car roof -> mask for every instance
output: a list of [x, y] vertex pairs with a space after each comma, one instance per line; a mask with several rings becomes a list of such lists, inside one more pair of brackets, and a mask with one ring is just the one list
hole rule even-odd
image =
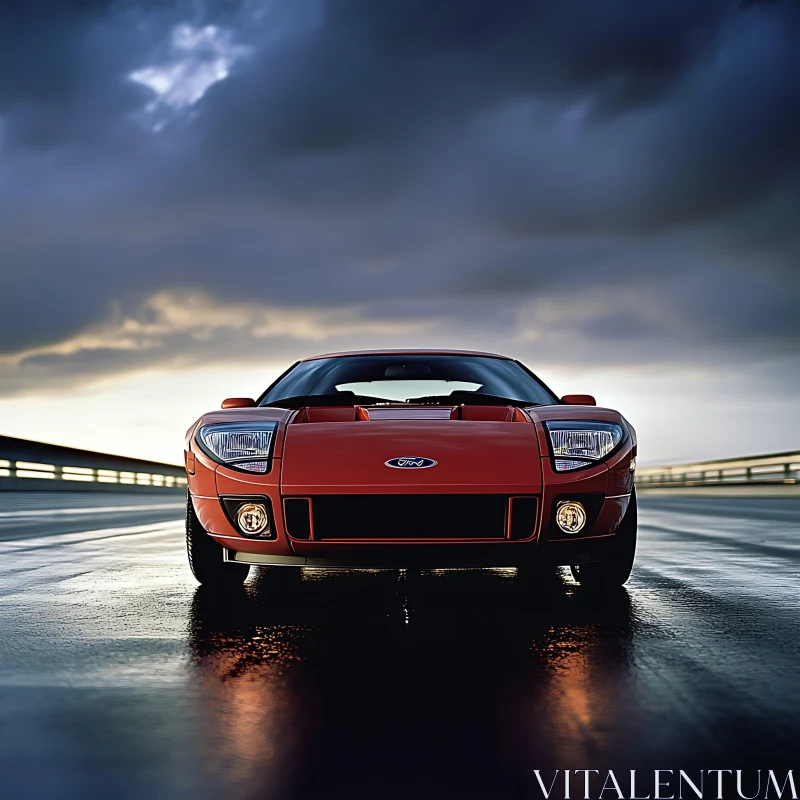
[[430, 349], [382, 349], [378, 350], [361, 350], [330, 353], [311, 356], [299, 360], [307, 361], [333, 357], [356, 356], [395, 355], [428, 355], [461, 356], [475, 356], [497, 358], [507, 360], [513, 360], [506, 356], [487, 352], [466, 350]]

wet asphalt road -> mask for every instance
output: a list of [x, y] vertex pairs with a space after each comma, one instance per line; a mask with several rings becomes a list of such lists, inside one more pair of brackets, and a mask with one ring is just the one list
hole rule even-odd
[[0, 495], [0, 797], [94, 798], [541, 797], [532, 770], [575, 769], [796, 767], [800, 730], [800, 498], [641, 498], [640, 555], [628, 588], [606, 598], [591, 596], [563, 576], [531, 596], [516, 584], [513, 571], [425, 573], [418, 577], [389, 572], [305, 572], [294, 585], [284, 573], [252, 572], [246, 591], [224, 603], [196, 588], [184, 560], [180, 498], [88, 494], [80, 495]]

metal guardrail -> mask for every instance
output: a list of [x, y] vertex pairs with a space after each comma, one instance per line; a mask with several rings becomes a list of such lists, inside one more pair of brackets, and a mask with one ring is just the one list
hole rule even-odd
[[183, 491], [187, 484], [185, 470], [180, 466], [55, 445], [0, 435], [0, 491], [147, 491]]
[[800, 451], [789, 451], [750, 457], [725, 459], [676, 465], [639, 468], [636, 472], [636, 483], [641, 488], [662, 488], [704, 486], [790, 485], [800, 483]]

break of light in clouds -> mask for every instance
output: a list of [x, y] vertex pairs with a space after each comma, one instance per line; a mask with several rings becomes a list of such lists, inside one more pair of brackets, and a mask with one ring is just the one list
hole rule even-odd
[[[135, 3], [27, 3], [5, 13], [0, 40], [0, 432], [176, 461], [186, 423], [227, 395], [257, 394], [275, 373], [303, 354], [362, 347], [443, 346], [493, 350], [522, 358], [560, 393], [586, 390], [625, 413], [639, 429], [643, 463], [739, 454], [800, 446], [798, 345], [800, 166], [800, 7], [792, 0], [768, 2], [661, 0], [640, 8], [608, 2], [468, 2], [336, 0]], [[69, 431], [53, 422], [68, 408]]]
[[155, 66], [148, 66], [131, 72], [129, 76], [132, 81], [148, 87], [158, 96], [146, 105], [146, 111], [155, 118], [154, 126], [157, 131], [163, 126], [167, 110], [182, 109], [198, 102], [212, 85], [227, 78], [236, 63], [248, 54], [248, 48], [233, 42], [231, 33], [212, 25], [196, 28], [188, 24], [182, 24], [175, 27], [171, 34], [168, 60]]

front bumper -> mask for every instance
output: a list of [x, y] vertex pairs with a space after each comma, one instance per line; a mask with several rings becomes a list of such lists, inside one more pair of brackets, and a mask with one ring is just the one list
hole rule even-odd
[[[285, 517], [285, 500], [298, 494], [283, 495], [280, 480], [280, 466], [277, 462], [267, 475], [251, 475], [231, 470], [207, 460], [203, 454], [196, 454], [196, 472], [189, 475], [190, 492], [201, 524], [224, 549], [227, 560], [260, 565], [359, 568], [515, 567], [536, 563], [559, 565], [579, 564], [605, 560], [613, 546], [614, 534], [627, 508], [633, 486], [633, 476], [629, 470], [631, 454], [630, 449], [593, 468], [574, 474], [553, 472], [547, 458], [541, 459], [541, 481], [506, 488], [510, 497], [520, 495], [537, 498], [538, 516], [530, 536], [525, 539], [506, 538], [461, 540], [457, 537], [433, 541], [388, 539], [336, 540], [300, 540], [289, 535]], [[225, 514], [220, 497], [261, 496], [268, 498], [273, 514], [273, 538], [266, 540], [243, 537]], [[553, 521], [557, 501], [573, 497], [595, 498], [596, 512], [584, 531], [572, 538], [558, 532]], [[475, 492], [463, 487], [464, 496]]]
[[336, 552], [324, 557], [316, 556], [284, 555], [236, 550], [226, 547], [224, 553], [224, 561], [262, 566], [278, 566], [361, 569], [419, 568], [426, 569], [449, 568], [494, 568], [525, 567], [533, 564], [570, 565], [604, 561], [610, 557], [615, 536], [609, 535], [564, 541], [481, 543], [413, 546], [381, 545], [338, 546]]

